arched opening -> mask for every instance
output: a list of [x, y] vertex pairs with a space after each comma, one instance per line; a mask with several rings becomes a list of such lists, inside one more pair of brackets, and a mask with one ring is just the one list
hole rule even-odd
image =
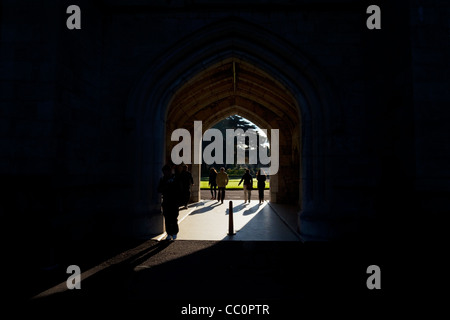
[[[300, 174], [284, 176], [279, 182], [284, 185], [291, 183], [292, 188], [284, 187], [290, 193], [282, 194], [278, 192], [279, 185], [272, 182], [271, 200], [281, 202], [280, 196], [289, 197], [298, 203], [297, 225], [304, 240], [324, 239], [328, 237], [328, 218], [332, 205], [333, 191], [331, 187], [330, 162], [326, 161], [330, 146], [329, 135], [342, 125], [341, 107], [327, 80], [308, 58], [289, 44], [268, 31], [239, 19], [232, 18], [205, 27], [179, 43], [159, 58], [144, 74], [131, 95], [125, 116], [130, 152], [134, 160], [134, 189], [129, 230], [135, 236], [146, 237], [161, 233], [164, 228], [160, 205], [160, 197], [156, 190], [164, 162], [170, 159], [170, 151], [173, 145], [170, 140], [170, 134], [176, 127], [192, 130], [194, 119], [204, 119], [203, 129], [231, 114], [238, 114], [265, 128], [280, 128], [280, 162], [279, 176], [284, 166], [291, 173], [290, 162], [298, 164], [295, 168]], [[235, 62], [236, 77], [230, 76]]]
[[[219, 171], [221, 167], [224, 167], [229, 177], [230, 181], [227, 187], [227, 199], [233, 200], [238, 199], [243, 199], [244, 195], [241, 179], [247, 168], [252, 176], [254, 195], [251, 199], [258, 199], [258, 192], [257, 173], [263, 171], [261, 174], [266, 179], [265, 184], [265, 188], [262, 192], [264, 201], [270, 201], [270, 175], [264, 171], [267, 166], [263, 161], [258, 151], [266, 151], [270, 152], [270, 141], [267, 136], [270, 132], [266, 132], [261, 128], [251, 121], [236, 114], [219, 121], [210, 128], [220, 131], [222, 140], [218, 142], [214, 141], [203, 141], [203, 150], [204, 158], [201, 167], [201, 181], [200, 185], [201, 191], [200, 200], [217, 200], [217, 184], [210, 185], [211, 174], [214, 181], [216, 176], [211, 170]], [[205, 159], [205, 153], [211, 158], [224, 160], [227, 151], [226, 140], [226, 130], [232, 130], [242, 136], [243, 144], [237, 147], [237, 138], [233, 138], [235, 148], [233, 148], [233, 161], [229, 163], [225, 161], [218, 163], [208, 163]], [[238, 151], [244, 156], [244, 163], [237, 163]], [[247, 133], [249, 132], [253, 134], [252, 141]], [[215, 146], [220, 146], [222, 150], [216, 150]]]
[[[271, 177], [270, 198], [272, 202], [301, 206], [301, 198], [300, 194], [301, 184], [300, 174], [301, 170], [300, 156], [301, 148], [300, 136], [301, 130], [300, 115], [294, 98], [284, 86], [266, 72], [247, 62], [236, 58], [229, 58], [215, 64], [196, 75], [174, 93], [167, 111], [166, 122], [166, 149], [165, 162], [171, 162], [171, 150], [179, 141], [171, 141], [171, 135], [174, 130], [181, 128], [186, 129], [194, 136], [194, 121], [202, 121], [202, 134], [220, 120], [235, 114], [248, 119], [260, 127], [268, 130], [276, 128], [279, 132], [279, 165], [278, 172]], [[200, 164], [193, 163], [191, 169], [194, 179], [194, 186], [191, 196], [191, 201], [200, 201]]]

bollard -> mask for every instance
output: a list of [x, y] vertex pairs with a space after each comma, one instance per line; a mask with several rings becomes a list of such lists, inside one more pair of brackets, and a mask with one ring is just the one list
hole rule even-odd
[[233, 220], [233, 205], [232, 201], [229, 201], [229, 228], [228, 235], [233, 236], [231, 235], [235, 235], [234, 231]]

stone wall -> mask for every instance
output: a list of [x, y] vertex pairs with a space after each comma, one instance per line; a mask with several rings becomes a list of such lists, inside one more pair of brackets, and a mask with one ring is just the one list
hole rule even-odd
[[[450, 206], [448, 200], [450, 196], [449, 169], [450, 154], [449, 150], [450, 132], [447, 127], [450, 120], [449, 104], [450, 106], [450, 76], [448, 71], [450, 66], [449, 56], [450, 52], [450, 24], [449, 20], [450, 4], [437, 1], [426, 2], [420, 0], [411, 5], [410, 13], [411, 29], [411, 66], [413, 78], [414, 141], [415, 157], [415, 186], [418, 196], [413, 203], [422, 208], [421, 216], [430, 223], [435, 219], [450, 212]], [[430, 218], [425, 218], [428, 214]]]
[[[448, 136], [446, 107], [449, 103], [448, 54], [449, 7], [438, 1], [424, 3], [403, 1], [393, 4], [382, 0], [382, 30], [367, 30], [365, 5], [357, 1], [303, 1], [293, 4], [289, 1], [269, 1], [264, 4], [233, 2], [208, 3], [204, 1], [154, 2], [117, 0], [108, 3], [93, 1], [78, 1], [82, 14], [82, 30], [68, 30], [65, 26], [67, 1], [57, 5], [27, 1], [20, 6], [11, 1], [1, 1], [0, 144], [0, 173], [9, 191], [3, 195], [2, 212], [13, 229], [36, 236], [38, 228], [22, 226], [23, 216], [48, 232], [42, 239], [49, 241], [55, 234], [62, 242], [113, 235], [148, 236], [163, 230], [156, 185], [165, 153], [163, 145], [166, 107], [157, 105], [156, 96], [170, 100], [170, 92], [159, 86], [167, 81], [166, 72], [174, 74], [173, 65], [180, 66], [179, 75], [208, 65], [208, 58], [183, 64], [186, 56], [204, 56], [225, 37], [232, 43], [233, 33], [226, 29], [229, 20], [262, 32], [255, 34], [236, 31], [236, 46], [250, 57], [257, 57], [270, 73], [289, 88], [300, 87], [295, 97], [302, 117], [298, 137], [303, 140], [296, 147], [302, 149], [302, 173], [301, 198], [306, 201], [298, 220], [305, 239], [318, 240], [353, 235], [387, 225], [396, 216], [403, 217], [416, 203], [413, 199], [420, 193], [420, 205], [434, 212], [448, 212]], [[258, 46], [265, 47], [280, 58], [276, 62], [253, 51]], [[190, 79], [171, 77], [172, 94]], [[141, 88], [147, 78], [152, 78], [146, 91]], [[248, 47], [242, 44], [243, 39], [248, 39]], [[208, 30], [217, 30], [217, 34], [208, 34]]]

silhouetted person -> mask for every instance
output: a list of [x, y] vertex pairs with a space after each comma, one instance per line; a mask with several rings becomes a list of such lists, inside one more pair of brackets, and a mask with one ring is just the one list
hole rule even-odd
[[183, 209], [187, 209], [188, 207], [187, 206], [189, 202], [191, 194], [190, 188], [194, 183], [193, 178], [191, 172], [188, 171], [188, 167], [187, 165], [183, 165], [181, 166], [180, 179], [182, 187], [182, 195], [183, 203], [182, 201]]
[[243, 181], [244, 198], [245, 202], [243, 203], [246, 203], [248, 198], [248, 200], [249, 204], [250, 203], [251, 195], [251, 191], [253, 187], [253, 178], [250, 173], [250, 169], [246, 169], [244, 174], [241, 179], [238, 185], [239, 186]]
[[261, 170], [258, 170], [256, 175], [258, 191], [259, 199], [259, 201], [260, 205], [263, 201], [264, 203], [264, 197], [265, 183], [267, 178], [265, 174], [261, 173]]
[[166, 239], [169, 240], [176, 239], [179, 229], [178, 225], [177, 220], [179, 213], [179, 207], [181, 202], [180, 195], [182, 190], [180, 182], [178, 176], [175, 175], [175, 171], [170, 165], [166, 165], [162, 168], [163, 176], [160, 180], [158, 186], [158, 192], [162, 194], [163, 199], [162, 204], [163, 213], [165, 220], [166, 231], [168, 235]]
[[218, 201], [222, 201], [220, 202], [223, 203], [225, 196], [225, 188], [229, 181], [229, 179], [224, 167], [222, 167], [221, 166], [220, 171], [217, 175], [216, 180], [218, 188]]
[[211, 196], [212, 196], [211, 199], [216, 199], [217, 197], [217, 182], [216, 180], [218, 172], [214, 169], [216, 168], [211, 168], [210, 171], [209, 177], [209, 181]]

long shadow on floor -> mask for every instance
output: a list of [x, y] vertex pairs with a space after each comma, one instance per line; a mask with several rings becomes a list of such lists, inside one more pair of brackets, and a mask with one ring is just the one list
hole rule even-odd
[[92, 301], [127, 302], [145, 301], [147, 307], [156, 308], [169, 302], [220, 301], [296, 301], [301, 305], [317, 299], [324, 302], [335, 301], [352, 304], [367, 299], [376, 304], [383, 297], [383, 293], [367, 290], [365, 282], [367, 278], [366, 267], [376, 261], [382, 264], [387, 262], [378, 250], [362, 251], [356, 246], [321, 244], [312, 245], [294, 242], [240, 241], [233, 242], [195, 241], [181, 241], [169, 242], [163, 241], [148, 244], [147, 248], [130, 257], [111, 266], [82, 281], [82, 290], [68, 290], [34, 303], [80, 303]]
[[224, 205], [219, 202], [214, 201], [214, 203], [209, 203], [207, 202], [203, 204], [200, 208], [196, 209], [189, 214], [191, 215], [202, 214], [212, 210], [217, 207], [221, 205]]

